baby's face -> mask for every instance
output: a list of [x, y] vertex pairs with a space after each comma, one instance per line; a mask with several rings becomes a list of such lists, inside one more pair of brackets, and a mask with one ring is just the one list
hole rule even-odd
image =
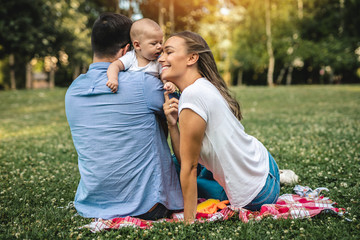
[[146, 59], [150, 61], [157, 60], [157, 59], [162, 52], [163, 34], [161, 30], [156, 30], [154, 31], [145, 33], [142, 37], [140, 41], [140, 49], [139, 53]]

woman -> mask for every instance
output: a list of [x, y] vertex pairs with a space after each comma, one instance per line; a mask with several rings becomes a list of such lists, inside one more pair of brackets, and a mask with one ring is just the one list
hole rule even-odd
[[[186, 31], [171, 36], [164, 45], [164, 51], [159, 60], [162, 66], [162, 77], [178, 86], [182, 94], [180, 100], [171, 97], [171, 100], [165, 92], [165, 102], [163, 106], [168, 122], [168, 126], [171, 137], [174, 152], [181, 165], [180, 178], [184, 201], [184, 213], [185, 221], [190, 222], [194, 221], [197, 204], [197, 185], [196, 181], [198, 161], [213, 173], [215, 180], [223, 187], [230, 202], [233, 206], [246, 208], [250, 210], [259, 210], [263, 204], [270, 204], [276, 202], [279, 194], [280, 186], [279, 170], [274, 160], [264, 146], [255, 138], [245, 133], [244, 128], [240, 122], [242, 118], [239, 105], [235, 99], [231, 96], [223, 80], [218, 72], [214, 58], [205, 40], [197, 34]], [[177, 123], [179, 117], [179, 129]]]

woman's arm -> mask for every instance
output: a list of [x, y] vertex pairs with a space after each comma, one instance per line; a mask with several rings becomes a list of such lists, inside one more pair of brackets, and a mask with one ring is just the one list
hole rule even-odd
[[181, 133], [180, 142], [180, 153], [181, 163], [180, 180], [183, 194], [184, 204], [184, 218], [187, 223], [193, 222], [195, 218], [197, 205], [197, 170], [198, 160], [200, 156], [201, 147], [206, 127], [206, 122], [196, 113], [189, 109], [183, 109], [180, 114], [179, 124]]
[[180, 140], [180, 135], [177, 123], [178, 115], [178, 99], [174, 98], [169, 99], [169, 92], [165, 90], [164, 97], [165, 97], [165, 101], [163, 105], [163, 109], [166, 117], [167, 118], [168, 130], [170, 134], [171, 142], [173, 151], [179, 163], [180, 164], [181, 164], [181, 160], [179, 152]]

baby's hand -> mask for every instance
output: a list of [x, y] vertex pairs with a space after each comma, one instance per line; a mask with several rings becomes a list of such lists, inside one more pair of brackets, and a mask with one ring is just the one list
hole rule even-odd
[[106, 84], [106, 86], [108, 86], [111, 90], [114, 94], [117, 90], [118, 88], [118, 80], [116, 79], [109, 79]]
[[117, 60], [113, 62], [112, 62], [109, 67], [107, 71], [107, 75], [109, 80], [107, 81], [106, 86], [108, 86], [114, 94], [118, 89], [118, 77], [119, 71], [120, 71], [124, 70], [124, 66], [121, 60]]
[[168, 92], [170, 93], [174, 93], [176, 90], [176, 86], [174, 84], [170, 82], [166, 82], [164, 85], [164, 89]]

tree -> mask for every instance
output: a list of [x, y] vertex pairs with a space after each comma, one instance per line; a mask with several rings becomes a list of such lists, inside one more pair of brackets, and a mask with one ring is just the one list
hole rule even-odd
[[291, 1], [283, 2], [276, 4], [273, 10], [273, 45], [275, 52], [275, 58], [279, 67], [277, 68], [278, 76], [275, 84], [281, 84], [286, 72], [286, 84], [289, 85], [292, 83], [292, 75], [294, 68], [299, 69], [303, 68], [303, 62], [302, 58], [298, 54], [299, 40], [299, 34], [298, 23], [302, 20], [303, 14], [303, 4], [302, 0], [295, 1]]
[[[3, 18], [0, 22], [0, 44], [2, 47], [0, 51], [0, 55], [3, 56], [9, 55], [11, 60], [14, 59], [14, 64], [17, 64], [16, 59], [22, 59], [26, 62], [29, 62], [33, 57], [38, 56], [54, 55], [58, 50], [63, 39], [70, 39], [73, 37], [67, 32], [60, 32], [56, 22], [56, 13], [47, 3], [49, 2], [42, 0], [20, 0], [16, 1], [4, 1], [1, 5], [0, 13]], [[13, 85], [16, 80], [12, 79], [13, 84], [12, 89], [17, 87]], [[14, 76], [15, 72], [10, 75]], [[13, 67], [10, 68], [12, 72]]]
[[269, 60], [268, 66], [267, 83], [269, 87], [273, 86], [273, 76], [275, 64], [275, 60], [273, 52], [272, 42], [271, 25], [271, 9], [270, 0], [265, 0], [266, 18], [265, 17], [266, 21], [266, 30], [267, 42], [266, 40], [267, 49]]
[[227, 84], [231, 86], [231, 59], [234, 58], [232, 49], [232, 45], [234, 38], [233, 30], [236, 29], [237, 25], [241, 24], [244, 19], [244, 15], [245, 11], [242, 6], [236, 6], [221, 4], [213, 6], [209, 6], [208, 9], [209, 13], [203, 16], [203, 17], [199, 24], [198, 31], [201, 36], [206, 40], [210, 47], [217, 63], [218, 69]]
[[[92, 10], [96, 7], [95, 3], [83, 0], [59, 0], [55, 6], [57, 12], [61, 13], [57, 20], [63, 31], [70, 32], [73, 36], [72, 41], [63, 41], [62, 47], [60, 52], [68, 56], [68, 62], [72, 70], [73, 74], [72, 78], [75, 79], [80, 73], [82, 68], [85, 70], [91, 61], [91, 45], [90, 41], [91, 35], [91, 26], [99, 14], [95, 11]], [[61, 61], [61, 55], [57, 56]]]
[[[304, 1], [304, 18], [301, 23], [300, 30], [302, 46], [299, 50], [299, 54], [304, 54], [303, 58], [308, 65], [312, 65], [313, 69], [318, 70], [314, 75], [321, 78], [322, 69], [328, 69], [329, 76], [328, 78], [329, 82], [333, 82], [333, 76], [337, 75], [341, 78], [342, 74], [347, 74], [348, 78], [355, 78], [355, 70], [359, 64], [356, 58], [355, 50], [360, 46], [358, 27], [354, 27], [360, 22], [360, 16], [355, 9], [360, 6], [359, 1], [346, 0], [339, 0], [309, 1]], [[311, 49], [310, 51], [306, 49]]]
[[265, 11], [264, 5], [262, 1], [241, 0], [233, 0], [232, 3], [235, 6], [242, 6], [243, 10], [243, 21], [233, 27], [232, 32], [233, 32], [232, 47], [231, 52], [233, 52], [232, 71], [233, 73], [238, 72], [238, 79], [234, 79], [237, 83], [242, 77], [243, 73], [247, 75], [244, 79], [244, 83], [251, 84], [265, 84], [260, 77], [262, 76], [267, 68], [268, 56], [266, 46], [266, 44]]
[[[55, 71], [58, 67], [67, 68], [73, 68], [70, 71], [75, 73], [74, 76], [79, 75], [81, 66], [85, 70], [91, 59], [90, 35], [92, 24], [99, 15], [101, 11], [111, 11], [118, 7], [118, 0], [106, 1], [94, 0], [90, 1], [82, 0], [61, 0], [57, 1], [37, 0], [19, 0], [17, 1], [5, 1], [1, 4], [0, 13], [2, 17], [0, 21], [0, 57], [11, 56], [7, 59], [16, 66], [26, 64], [26, 88], [31, 87], [31, 69], [30, 60], [34, 58], [40, 59], [53, 59], [51, 66], [47, 69], [50, 73], [50, 85], [54, 85], [55, 79]], [[15, 83], [15, 72], [14, 67], [10, 67], [11, 84], [12, 88], [16, 88]], [[18, 77], [19, 70], [16, 75]]]
[[172, 0], [168, 1], [162, 0], [143, 0], [139, 2], [139, 7], [141, 12], [143, 16], [154, 20], [159, 22], [159, 24], [164, 26], [165, 35], [168, 36], [175, 31], [175, 32], [179, 31], [188, 30], [196, 31], [198, 28], [198, 24], [201, 19], [207, 14], [209, 14], [208, 8], [217, 4], [217, 0], [190, 0], [176, 1]]

